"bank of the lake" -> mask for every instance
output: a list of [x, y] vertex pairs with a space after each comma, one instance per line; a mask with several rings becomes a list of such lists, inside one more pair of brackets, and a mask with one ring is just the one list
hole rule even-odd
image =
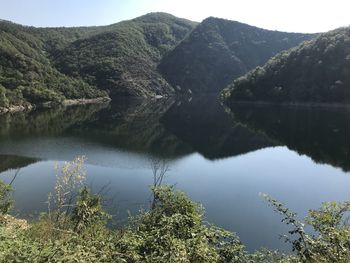
[[0, 114], [11, 113], [21, 112], [26, 111], [26, 112], [34, 110], [39, 108], [53, 108], [63, 106], [88, 105], [86, 104], [98, 104], [109, 103], [112, 99], [108, 97], [98, 97], [96, 98], [88, 99], [84, 98], [78, 99], [71, 99], [63, 100], [62, 102], [58, 103], [50, 102], [46, 102], [38, 104], [33, 104], [27, 103], [23, 105], [11, 105], [7, 107], [0, 107]]

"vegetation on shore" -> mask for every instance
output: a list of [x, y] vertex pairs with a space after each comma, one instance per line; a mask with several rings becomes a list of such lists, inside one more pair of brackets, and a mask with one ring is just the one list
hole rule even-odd
[[208, 225], [204, 220], [204, 210], [200, 205], [190, 200], [185, 194], [170, 187], [158, 185], [152, 189], [154, 196], [150, 209], [130, 218], [128, 225], [121, 229], [114, 229], [106, 225], [111, 218], [103, 209], [100, 195], [92, 193], [84, 184], [86, 174], [83, 167], [84, 157], [78, 157], [71, 162], [67, 163], [58, 171], [57, 180], [54, 190], [48, 197], [48, 212], [41, 215], [39, 219], [32, 222], [17, 219], [8, 215], [12, 203], [10, 186], [0, 182], [0, 262], [191, 262], [311, 262], [348, 262], [350, 258], [350, 229], [345, 217], [350, 210], [350, 203], [337, 204], [333, 202], [327, 203], [319, 210], [310, 210], [306, 223], [314, 229], [315, 235], [305, 234], [304, 224], [298, 221], [295, 214], [290, 211], [277, 201], [268, 196], [263, 196], [275, 209], [283, 217], [283, 221], [291, 226], [288, 238], [295, 253], [289, 256], [275, 251], [264, 250], [248, 253], [236, 235], [212, 225]]
[[344, 103], [350, 103], [350, 28], [347, 27], [328, 32], [320, 35], [314, 39], [303, 43], [297, 47], [281, 53], [269, 60], [264, 66], [256, 68], [246, 75], [235, 80], [223, 93], [226, 100], [229, 104], [235, 101], [264, 101], [281, 103], [282, 102]]

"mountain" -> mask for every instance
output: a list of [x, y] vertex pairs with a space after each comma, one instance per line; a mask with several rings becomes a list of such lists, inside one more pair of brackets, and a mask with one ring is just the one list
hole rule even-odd
[[269, 60], [267, 64], [262, 67], [258, 67], [250, 72], [246, 75], [236, 80], [225, 90], [224, 95], [229, 104], [237, 100], [252, 101], [284, 102], [321, 103], [346, 103], [350, 102], [350, 27], [347, 28], [341, 28], [321, 35], [292, 49], [281, 53]]
[[164, 13], [151, 13], [134, 19], [106, 26], [62, 28], [39, 28], [24, 26], [5, 21], [0, 21], [0, 112], [13, 106], [30, 107], [34, 105], [60, 104], [69, 99], [90, 99], [109, 96], [113, 99], [124, 96], [143, 97], [172, 96], [176, 93], [217, 93], [234, 79], [256, 66], [261, 65], [278, 52], [292, 47], [314, 36], [307, 34], [287, 33], [265, 30], [236, 22], [210, 17], [200, 24]]
[[195, 27], [196, 23], [164, 13], [152, 13], [135, 19], [107, 26], [93, 27], [59, 28], [38, 28], [23, 26], [6, 21], [0, 21], [0, 109], [14, 105], [24, 105], [41, 104], [49, 101], [58, 104], [67, 99], [105, 97], [108, 93], [112, 96], [123, 95], [142, 96], [146, 97], [173, 93], [173, 89], [157, 72], [156, 67], [162, 56], [174, 47]]
[[123, 22], [110, 26], [103, 32], [81, 40], [76, 41], [53, 56], [54, 63], [59, 70], [64, 73], [73, 77], [80, 76], [90, 84], [96, 86], [100, 89], [108, 91], [113, 98], [122, 95], [148, 97], [158, 95], [169, 95], [175, 92], [173, 89], [163, 78], [157, 71], [157, 66], [161, 59], [168, 51], [172, 49], [196, 26], [196, 23], [188, 20], [177, 18], [171, 15], [163, 13], [152, 13], [132, 20]]
[[279, 52], [290, 48], [297, 45], [302, 41], [310, 39], [314, 35], [306, 34], [288, 33], [266, 30], [233, 21], [211, 17], [206, 19], [200, 24], [172, 51], [167, 54], [162, 60], [159, 66], [160, 71], [166, 80], [174, 87], [183, 92], [190, 90], [195, 93], [218, 93], [236, 78], [244, 74], [258, 65], [263, 65], [267, 60], [275, 55]]
[[25, 27], [8, 22], [1, 21], [0, 24], [0, 107], [6, 107], [10, 105], [25, 105], [42, 103], [47, 101], [60, 102], [65, 99], [88, 98], [106, 96], [107, 94], [89, 85], [80, 78], [74, 78], [66, 76], [57, 70], [53, 65], [45, 51], [45, 42], [41, 39], [31, 32], [31, 28]]

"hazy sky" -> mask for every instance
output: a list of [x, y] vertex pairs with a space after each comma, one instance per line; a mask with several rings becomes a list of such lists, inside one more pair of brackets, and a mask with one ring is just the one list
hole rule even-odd
[[234, 0], [215, 0], [211, 1], [187, 0], [0, 0], [0, 18], [27, 25], [40, 26], [58, 26], [105, 25], [132, 18], [151, 12], [161, 11], [170, 13], [174, 15], [196, 21], [200, 21], [209, 16], [214, 16], [238, 21], [268, 29], [299, 32], [320, 32], [330, 30], [342, 26], [350, 26], [350, 0]]

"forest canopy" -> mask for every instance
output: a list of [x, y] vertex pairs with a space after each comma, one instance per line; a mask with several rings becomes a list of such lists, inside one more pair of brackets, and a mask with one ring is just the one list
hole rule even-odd
[[350, 102], [350, 27], [342, 28], [323, 34], [312, 40], [304, 42], [297, 47], [282, 52], [269, 60], [264, 66], [256, 68], [247, 74], [235, 80], [223, 93], [226, 99], [230, 103], [236, 101], [258, 101], [281, 102], [305, 102], [328, 103], [346, 103]]

